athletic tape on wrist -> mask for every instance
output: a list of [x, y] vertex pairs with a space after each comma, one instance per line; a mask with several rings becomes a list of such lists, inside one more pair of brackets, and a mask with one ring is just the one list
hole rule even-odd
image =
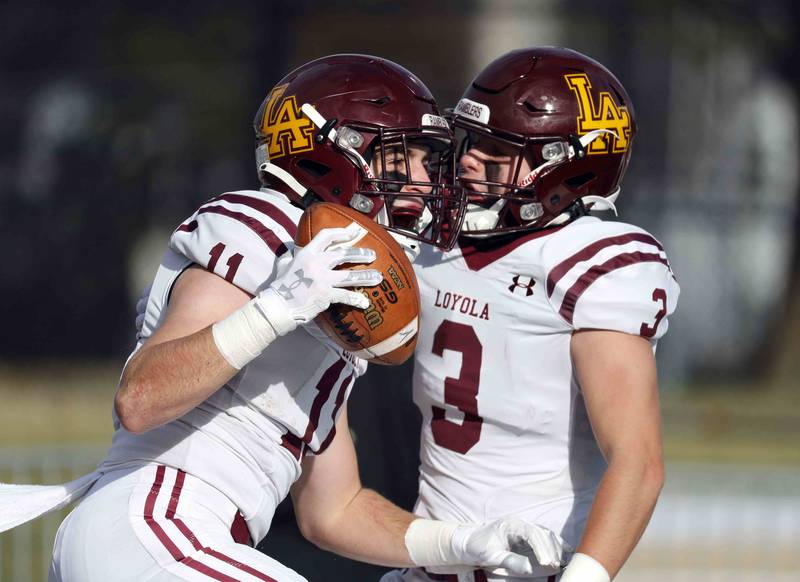
[[260, 354], [278, 335], [272, 326], [255, 304], [255, 300], [251, 300], [247, 304], [224, 319], [212, 325], [212, 334], [217, 348], [225, 360], [235, 369], [240, 369]]
[[433, 566], [459, 564], [458, 559], [453, 550], [452, 545], [453, 534], [459, 525], [447, 522], [425, 519], [416, 519], [409, 526], [405, 535], [405, 544], [411, 559], [416, 566]]
[[560, 582], [610, 582], [610, 576], [604, 567], [596, 560], [588, 555], [580, 553], [575, 553], [563, 573]]
[[295, 330], [299, 323], [293, 318], [291, 310], [287, 306], [286, 301], [274, 290], [269, 288], [256, 297], [253, 302], [263, 318], [267, 320], [278, 336], [283, 336]]

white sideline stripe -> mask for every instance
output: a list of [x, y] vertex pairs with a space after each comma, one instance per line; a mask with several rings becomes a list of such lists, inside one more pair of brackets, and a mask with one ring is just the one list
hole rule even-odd
[[414, 319], [392, 336], [381, 342], [369, 347], [352, 353], [356, 356], [363, 359], [372, 359], [386, 354], [396, 349], [404, 344], [416, 335], [418, 330], [418, 317], [414, 317]]

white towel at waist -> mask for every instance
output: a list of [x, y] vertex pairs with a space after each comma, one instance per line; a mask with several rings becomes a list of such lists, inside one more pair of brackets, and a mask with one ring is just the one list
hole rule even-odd
[[32, 520], [42, 515], [61, 508], [84, 495], [89, 489], [102, 475], [98, 470], [70, 482], [58, 485], [32, 485], [0, 484], [0, 533]]

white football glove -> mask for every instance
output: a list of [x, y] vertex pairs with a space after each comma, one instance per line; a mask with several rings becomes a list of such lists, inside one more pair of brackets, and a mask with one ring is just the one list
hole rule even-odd
[[508, 518], [477, 525], [456, 525], [437, 521], [418, 519], [410, 525], [405, 538], [410, 557], [419, 566], [424, 566], [429, 572], [446, 574], [465, 573], [481, 567], [499, 575], [527, 576], [533, 574], [535, 568], [551, 569], [554, 574], [562, 564], [563, 553], [572, 549], [558, 535], [546, 528], [515, 518]]
[[304, 248], [300, 248], [289, 265], [276, 280], [256, 297], [256, 304], [278, 334], [283, 335], [292, 331], [299, 325], [307, 324], [333, 303], [340, 303], [363, 309], [369, 307], [369, 300], [361, 293], [347, 290], [342, 287], [368, 287], [380, 284], [382, 280], [381, 272], [372, 269], [358, 270], [333, 270], [343, 263], [357, 264], [369, 264], [375, 260], [376, 254], [372, 249], [349, 246], [362, 235], [364, 229], [354, 222], [345, 228], [330, 228], [321, 230]]
[[369, 307], [369, 300], [361, 293], [344, 289], [344, 287], [367, 287], [379, 285], [383, 275], [375, 269], [353, 270], [334, 270], [338, 266], [344, 264], [367, 264], [375, 261], [375, 251], [365, 248], [355, 248], [350, 246], [362, 237], [364, 228], [353, 222], [348, 227], [322, 229], [305, 247], [298, 249], [293, 259], [272, 283], [246, 305], [212, 327], [213, 336], [218, 349], [231, 366], [239, 369], [261, 353], [276, 337], [288, 334], [299, 325], [307, 324], [333, 303], [340, 303], [363, 309]]

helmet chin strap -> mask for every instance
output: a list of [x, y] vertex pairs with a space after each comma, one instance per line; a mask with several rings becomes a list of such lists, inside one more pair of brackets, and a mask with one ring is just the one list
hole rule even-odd
[[599, 211], [610, 210], [614, 212], [615, 216], [618, 216], [618, 212], [615, 205], [615, 202], [620, 192], [620, 187], [617, 187], [613, 192], [606, 197], [590, 195], [582, 197], [581, 199], [587, 206], [590, 210]]
[[[608, 197], [604, 197], [592, 195], [588, 195], [580, 198], [587, 206], [587, 210], [598, 211], [610, 210], [614, 212], [615, 216], [618, 216], [618, 212], [614, 203], [620, 192], [620, 187], [617, 187]], [[565, 223], [570, 219], [570, 213], [565, 212], [558, 215], [543, 226], [553, 226]]]
[[258, 167], [259, 171], [273, 176], [283, 182], [297, 194], [301, 198], [306, 194], [308, 190], [288, 172], [281, 168], [267, 161], [263, 163]]

